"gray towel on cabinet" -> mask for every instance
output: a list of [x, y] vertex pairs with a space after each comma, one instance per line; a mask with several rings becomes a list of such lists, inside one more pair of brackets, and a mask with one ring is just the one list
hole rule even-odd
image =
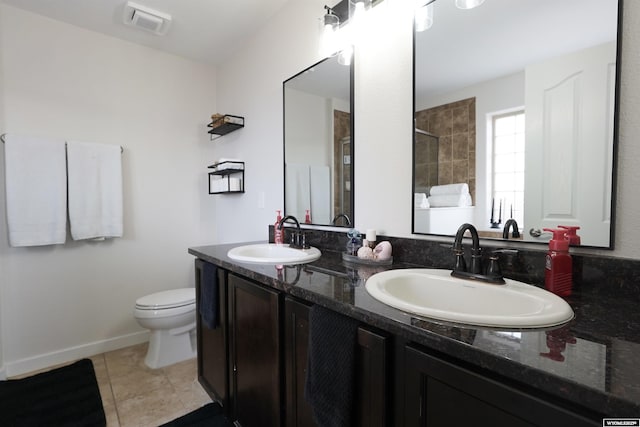
[[218, 306], [218, 287], [217, 266], [207, 262], [203, 262], [202, 273], [200, 285], [200, 291], [199, 312], [203, 323], [210, 329], [216, 329], [219, 323]]
[[313, 409], [314, 420], [319, 427], [347, 427], [352, 425], [353, 399], [355, 380], [355, 365], [358, 322], [345, 316], [315, 304], [310, 310], [309, 317], [309, 335], [308, 366], [305, 385], [305, 397]]

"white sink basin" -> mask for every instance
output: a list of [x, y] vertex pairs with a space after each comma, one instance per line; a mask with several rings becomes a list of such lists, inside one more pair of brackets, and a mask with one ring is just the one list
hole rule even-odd
[[272, 264], [296, 264], [312, 262], [318, 259], [321, 255], [321, 251], [314, 247], [307, 249], [297, 249], [291, 248], [287, 245], [265, 244], [254, 244], [237, 247], [229, 250], [227, 254], [229, 258], [239, 261], [251, 263]]
[[543, 289], [517, 281], [505, 279], [506, 284], [498, 285], [455, 278], [450, 276], [450, 271], [437, 269], [400, 269], [386, 271], [375, 274], [366, 281], [366, 289], [371, 296], [383, 303], [404, 311], [436, 319], [481, 326], [519, 328], [536, 328], [554, 326], [567, 322], [574, 317], [573, 310], [563, 299]]

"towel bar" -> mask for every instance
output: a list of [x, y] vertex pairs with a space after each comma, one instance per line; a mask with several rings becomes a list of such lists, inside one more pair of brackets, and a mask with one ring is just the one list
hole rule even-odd
[[[4, 145], [5, 141], [5, 135], [7, 134], [0, 134], [0, 140]], [[124, 147], [120, 146], [121, 153], [123, 153], [123, 148]], [[66, 142], [65, 145], [66, 147]]]

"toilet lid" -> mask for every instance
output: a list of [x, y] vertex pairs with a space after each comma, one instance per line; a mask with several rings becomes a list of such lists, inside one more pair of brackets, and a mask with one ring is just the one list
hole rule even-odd
[[144, 296], [136, 300], [136, 307], [142, 309], [162, 309], [178, 307], [195, 303], [195, 288], [179, 288], [160, 292]]

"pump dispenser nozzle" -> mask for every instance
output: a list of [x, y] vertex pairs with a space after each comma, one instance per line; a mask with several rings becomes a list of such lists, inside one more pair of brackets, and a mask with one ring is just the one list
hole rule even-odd
[[566, 230], [560, 229], [555, 229], [545, 228], [542, 230], [550, 232], [553, 234], [553, 238], [549, 242], [549, 247], [551, 250], [562, 251], [567, 251], [569, 247], [569, 241], [566, 236]]
[[569, 241], [570, 246], [580, 246], [581, 244], [581, 239], [579, 235], [577, 235], [577, 230], [581, 229], [580, 228], [579, 226], [570, 226], [558, 225], [558, 228], [564, 229], [566, 234], [566, 237]]

